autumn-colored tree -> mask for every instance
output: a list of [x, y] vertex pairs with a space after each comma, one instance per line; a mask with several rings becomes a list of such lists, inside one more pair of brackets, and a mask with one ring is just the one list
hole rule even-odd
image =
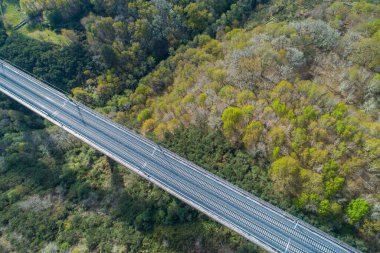
[[292, 157], [288, 156], [285, 156], [273, 162], [270, 170], [270, 174], [272, 181], [273, 179], [275, 189], [279, 191], [284, 193], [289, 196], [296, 196], [299, 194], [299, 190], [301, 186], [299, 183], [300, 181], [300, 171], [301, 167], [298, 161]]
[[260, 140], [262, 132], [264, 128], [263, 124], [259, 121], [251, 121], [247, 126], [245, 129], [244, 137], [243, 138], [243, 142], [246, 148], [249, 149], [251, 148]]

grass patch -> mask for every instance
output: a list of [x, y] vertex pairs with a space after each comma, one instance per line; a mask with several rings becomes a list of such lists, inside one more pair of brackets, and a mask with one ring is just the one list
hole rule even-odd
[[23, 32], [26, 35], [32, 38], [43, 42], [47, 42], [59, 45], [65, 46], [70, 44], [70, 40], [65, 36], [58, 34], [48, 29], [43, 29], [45, 30], [36, 30], [28, 32], [26, 34]]
[[5, 24], [7, 28], [7, 29], [11, 29], [18, 24], [25, 18], [26, 18], [22, 13], [18, 3], [17, 3], [13, 1], [4, 1], [2, 5], [4, 17]]
[[[70, 44], [70, 40], [65, 36], [57, 33], [46, 28], [39, 27], [41, 26], [32, 27], [27, 24], [18, 30], [18, 31], [23, 34], [33, 39], [62, 46], [66, 46]], [[12, 32], [13, 28], [14, 27], [27, 17], [22, 11], [17, 1], [8, 0], [2, 2], [2, 8], [4, 16], [4, 23], [8, 33]]]

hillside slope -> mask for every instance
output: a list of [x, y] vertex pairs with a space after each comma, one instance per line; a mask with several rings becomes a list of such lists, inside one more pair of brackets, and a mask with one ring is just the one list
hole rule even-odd
[[[140, 132], [214, 173], [297, 216], [365, 252], [379, 252], [380, 212], [379, 180], [380, 160], [380, 126], [379, 121], [380, 71], [380, 5], [369, 1], [274, 0], [269, 2], [244, 0], [234, 1], [94, 1], [39, 1], [21, 0], [12, 2], [33, 18], [32, 27], [37, 30], [53, 30], [69, 39], [69, 45], [55, 45], [35, 40], [26, 33], [11, 32], [8, 27], [0, 27], [0, 55], [68, 92], [76, 99], [111, 117], [116, 121]], [[0, 97], [0, 252], [262, 252], [258, 247], [177, 200], [5, 97]]]
[[[178, 128], [199, 127], [212, 131], [221, 131], [232, 145], [249, 153], [259, 167], [264, 170], [273, 183], [272, 189], [281, 192], [286, 200], [298, 211], [309, 215], [326, 230], [337, 233], [352, 229], [357, 230], [362, 237], [376, 248], [376, 235], [379, 229], [379, 130], [380, 65], [379, 36], [379, 6], [363, 2], [349, 4], [341, 2], [330, 4], [322, 3], [292, 21], [275, 22], [273, 16], [267, 24], [248, 23], [245, 29], [234, 29], [229, 32], [219, 34], [219, 41], [204, 35], [198, 36], [190, 47], [181, 50], [174, 56], [159, 65], [156, 71], [142, 79], [138, 88], [127, 96], [118, 96], [109, 102], [106, 110], [116, 110], [115, 121], [137, 128], [145, 134], [163, 140], [171, 137], [170, 133], [176, 133]], [[225, 171], [215, 164], [212, 171], [256, 194], [254, 183], [245, 180], [252, 172], [243, 167]], [[183, 153], [189, 155], [192, 151], [185, 148]], [[283, 7], [275, 5], [272, 10]]]

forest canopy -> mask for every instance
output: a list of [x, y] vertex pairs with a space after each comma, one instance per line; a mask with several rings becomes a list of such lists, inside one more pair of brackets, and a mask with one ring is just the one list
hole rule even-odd
[[[219, 176], [357, 248], [365, 252], [379, 252], [380, 214], [379, 175], [380, 167], [380, 48], [380, 5], [374, 1], [330, 1], [310, 0], [286, 1], [226, 0], [222, 1], [122, 0], [3, 0], [1, 4], [3, 16], [0, 26], [0, 56], [62, 90], [74, 99], [157, 142]], [[0, 102], [0, 252], [174, 252], [264, 252], [232, 231], [213, 221], [56, 127], [1, 94]], [[28, 20], [22, 28], [14, 29], [22, 20]]]

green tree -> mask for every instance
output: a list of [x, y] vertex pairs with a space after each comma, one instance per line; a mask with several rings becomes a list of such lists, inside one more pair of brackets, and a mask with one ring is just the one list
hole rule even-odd
[[300, 171], [301, 167], [298, 161], [292, 157], [288, 156], [285, 156], [273, 162], [270, 171], [270, 176], [274, 183], [275, 189], [279, 191], [284, 193], [289, 196], [295, 196], [299, 194], [299, 190], [301, 186], [299, 182], [300, 182]]
[[366, 200], [358, 198], [359, 199], [355, 199], [350, 202], [346, 210], [346, 213], [351, 223], [355, 223], [359, 221], [365, 216], [369, 213], [370, 209], [370, 205]]
[[344, 185], [345, 179], [341, 177], [335, 177], [330, 179], [325, 182], [325, 194], [327, 197], [333, 195], [339, 191], [342, 187]]
[[343, 118], [347, 114], [348, 110], [347, 106], [343, 103], [338, 103], [335, 107], [333, 111], [332, 110], [331, 114], [335, 119], [339, 119], [338, 120]]
[[331, 208], [330, 201], [325, 199], [320, 202], [318, 210], [318, 214], [322, 216], [326, 216], [331, 212]]
[[256, 144], [260, 139], [262, 132], [264, 128], [263, 124], [259, 121], [251, 121], [247, 126], [245, 129], [244, 137], [243, 138], [243, 142], [246, 148], [249, 148]]
[[300, 148], [308, 141], [308, 137], [306, 129], [302, 128], [297, 128], [292, 131], [292, 147], [294, 150], [298, 150]]
[[279, 147], [283, 145], [286, 139], [286, 134], [284, 129], [280, 127], [273, 127], [269, 132], [267, 136], [268, 140], [267, 141], [268, 144], [272, 146], [279, 146]]
[[8, 36], [7, 35], [6, 30], [4, 26], [3, 20], [0, 20], [0, 47], [4, 44]]
[[304, 115], [307, 120], [312, 120], [316, 119], [317, 115], [318, 117], [318, 112], [314, 110], [312, 106], [307, 106], [304, 110]]
[[186, 24], [194, 33], [197, 33], [204, 30], [213, 19], [213, 15], [207, 9], [205, 5], [197, 2], [193, 2], [186, 6], [184, 10], [186, 14], [187, 19]]
[[142, 122], [148, 119], [152, 116], [152, 110], [148, 108], [147, 108], [143, 110], [138, 114], [137, 119], [140, 122]]
[[225, 109], [222, 115], [223, 128], [224, 132], [227, 136], [230, 136], [236, 133], [236, 132], [240, 127], [241, 122], [243, 118], [243, 112], [240, 108], [234, 107], [230, 107], [226, 109]]
[[285, 115], [286, 114], [288, 110], [285, 104], [278, 100], [274, 100], [276, 101], [272, 102], [272, 107], [274, 111], [275, 111], [277, 115], [281, 117]]
[[86, 104], [91, 104], [93, 100], [91, 94], [87, 92], [87, 91], [80, 87], [77, 87], [72, 90], [72, 91], [74, 99]]

